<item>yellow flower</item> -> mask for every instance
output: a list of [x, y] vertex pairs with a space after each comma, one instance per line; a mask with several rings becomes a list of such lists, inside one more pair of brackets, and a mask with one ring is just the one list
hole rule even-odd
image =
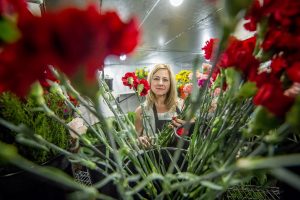
[[189, 75], [191, 72], [191, 70], [182, 70], [177, 74], [176, 74], [175, 78], [177, 82], [179, 82], [183, 84], [188, 83], [190, 82]]

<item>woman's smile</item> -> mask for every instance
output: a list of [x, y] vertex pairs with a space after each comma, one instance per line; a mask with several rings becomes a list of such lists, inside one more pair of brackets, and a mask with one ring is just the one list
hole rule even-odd
[[166, 95], [170, 88], [170, 76], [168, 70], [164, 69], [159, 69], [153, 76], [153, 77], [150, 84], [151, 86], [151, 90], [152, 90], [154, 94], [159, 95]]

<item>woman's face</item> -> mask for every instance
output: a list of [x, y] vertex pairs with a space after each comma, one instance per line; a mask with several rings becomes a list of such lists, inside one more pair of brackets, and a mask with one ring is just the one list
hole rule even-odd
[[167, 69], [159, 69], [153, 76], [151, 82], [151, 89], [156, 96], [162, 96], [167, 94], [170, 88], [170, 78], [169, 73]]

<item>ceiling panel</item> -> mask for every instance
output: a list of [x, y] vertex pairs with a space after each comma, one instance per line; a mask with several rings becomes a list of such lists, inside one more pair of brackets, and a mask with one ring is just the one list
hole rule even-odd
[[202, 53], [201, 49], [205, 41], [212, 37], [218, 37], [219, 32], [217, 20], [218, 12], [223, 12], [208, 4], [206, 0], [184, 0], [180, 6], [174, 7], [171, 5], [169, 0], [46, 0], [46, 9], [51, 10], [67, 6], [71, 6], [75, 5], [80, 7], [84, 7], [90, 2], [94, 2], [99, 5], [99, 9], [103, 12], [110, 10], [114, 10], [118, 12], [122, 20], [126, 21], [133, 16], [137, 16], [139, 23], [139, 27], [142, 33], [140, 44], [132, 55], [128, 55], [126, 61], [121, 61], [118, 57], [110, 56], [105, 60], [105, 65], [130, 64], [128, 65], [152, 64], [166, 62], [172, 64], [182, 64], [191, 63], [197, 54], [202, 58]]
[[113, 9], [117, 10], [120, 14], [123, 20], [127, 20], [131, 16], [137, 16], [139, 20], [139, 25], [142, 32], [143, 33], [140, 44], [136, 52], [126, 61], [121, 61], [115, 57], [106, 58], [106, 65], [113, 65], [121, 63], [126, 64], [157, 63], [164, 62], [180, 64], [183, 63], [192, 63], [196, 55], [201, 55], [202, 53], [201, 48], [205, 41], [212, 37], [217, 37], [219, 33], [217, 21], [218, 11], [210, 5], [204, 0], [184, 0], [182, 4], [177, 7], [173, 7], [168, 0], [129, 0], [125, 1], [119, 0], [103, 0], [101, 10], [103, 11]]

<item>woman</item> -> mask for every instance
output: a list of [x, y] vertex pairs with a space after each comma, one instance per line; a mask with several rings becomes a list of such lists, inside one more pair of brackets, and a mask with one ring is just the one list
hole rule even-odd
[[140, 105], [136, 110], [136, 116], [135, 127], [139, 135], [139, 141], [143, 146], [147, 147], [151, 146], [151, 141], [148, 137], [160, 132], [163, 128], [165, 126], [171, 122], [173, 126], [178, 127], [183, 125], [184, 121], [180, 119], [174, 118], [179, 114], [182, 107], [183, 102], [178, 99], [177, 96], [175, 80], [173, 73], [168, 65], [164, 64], [157, 64], [152, 71], [148, 74], [148, 81], [150, 85], [150, 91], [146, 97], [146, 101], [143, 103], [145, 118], [144, 123], [142, 115], [143, 115], [142, 107]]

